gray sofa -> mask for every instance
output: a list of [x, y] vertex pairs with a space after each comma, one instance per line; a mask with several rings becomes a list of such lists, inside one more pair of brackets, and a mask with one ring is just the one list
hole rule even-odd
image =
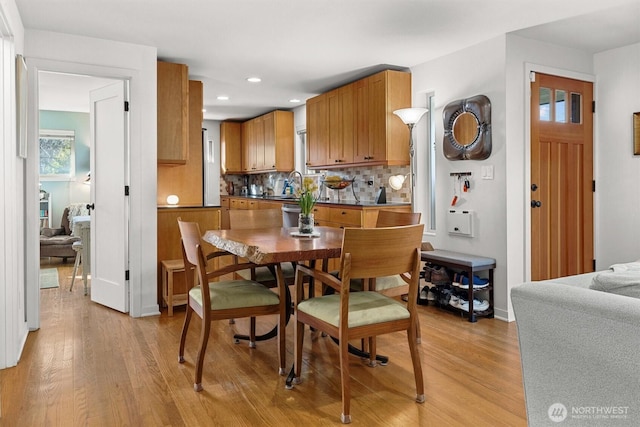
[[[589, 425], [640, 426], [640, 299], [629, 295], [640, 295], [640, 262], [637, 272], [610, 270], [537, 282], [529, 282], [512, 288], [511, 296], [518, 330], [528, 422], [530, 426], [558, 425], [577, 426]], [[634, 275], [636, 286], [632, 287]]]

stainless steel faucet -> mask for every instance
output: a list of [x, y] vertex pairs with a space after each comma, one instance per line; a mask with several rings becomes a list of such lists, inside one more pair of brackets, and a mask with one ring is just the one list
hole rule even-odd
[[296, 176], [299, 180], [298, 193], [302, 191], [303, 185], [303, 178], [302, 174], [298, 171], [297, 170], [293, 170], [289, 175], [287, 179], [288, 179], [289, 183], [294, 189], [294, 194], [296, 194], [295, 189], [296, 189], [295, 184], [295, 182]]

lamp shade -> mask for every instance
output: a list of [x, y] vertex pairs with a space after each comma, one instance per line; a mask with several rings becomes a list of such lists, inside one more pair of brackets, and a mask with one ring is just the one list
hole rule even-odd
[[403, 185], [406, 178], [406, 176], [404, 175], [394, 175], [389, 178], [389, 184], [392, 189], [397, 191], [401, 189]]
[[428, 109], [424, 108], [419, 108], [407, 108], [395, 110], [393, 113], [399, 117], [404, 123], [408, 125], [417, 123], [421, 119], [424, 114], [428, 112]]

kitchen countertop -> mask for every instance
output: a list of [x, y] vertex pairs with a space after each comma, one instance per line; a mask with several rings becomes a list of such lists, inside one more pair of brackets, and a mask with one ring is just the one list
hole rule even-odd
[[[350, 206], [375, 207], [378, 206], [409, 206], [410, 202], [388, 202], [381, 205], [369, 200], [362, 200], [359, 202], [352, 200], [334, 201], [336, 200], [319, 200], [315, 204], [337, 205]], [[298, 199], [293, 197], [277, 196], [257, 196], [221, 195], [221, 197], [226, 197], [243, 198], [255, 200], [271, 200], [281, 202], [297, 203]]]

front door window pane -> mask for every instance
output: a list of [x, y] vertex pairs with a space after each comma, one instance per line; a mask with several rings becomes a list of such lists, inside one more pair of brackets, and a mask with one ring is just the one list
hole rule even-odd
[[542, 87], [539, 90], [539, 113], [541, 121], [551, 121], [551, 89]]
[[582, 123], [582, 98], [581, 94], [577, 93], [571, 93], [571, 112], [570, 116], [572, 124], [578, 124]]
[[555, 121], [561, 123], [566, 123], [566, 92], [563, 90], [555, 90]]

